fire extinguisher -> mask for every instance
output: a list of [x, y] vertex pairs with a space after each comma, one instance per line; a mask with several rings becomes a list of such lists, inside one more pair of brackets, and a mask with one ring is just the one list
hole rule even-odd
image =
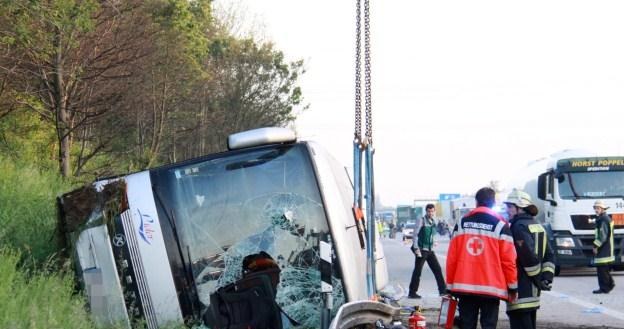
[[422, 315], [421, 311], [420, 306], [410, 315], [408, 323], [409, 325], [409, 329], [426, 329], [426, 318]]

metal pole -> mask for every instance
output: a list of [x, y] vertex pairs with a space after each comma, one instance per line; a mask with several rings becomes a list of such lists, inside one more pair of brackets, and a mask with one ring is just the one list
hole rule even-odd
[[366, 145], [366, 207], [368, 228], [367, 233], [367, 286], [368, 294], [371, 299], [375, 296], [376, 292], [375, 261], [375, 233], [376, 227], [375, 223], [374, 200], [373, 171], [373, 157], [374, 151], [371, 144]]
[[320, 260], [321, 288], [323, 299], [324, 308], [323, 308], [321, 316], [321, 329], [325, 329], [329, 328], [331, 317], [331, 311], [333, 307], [333, 298], [332, 275], [332, 247], [331, 242], [326, 242], [321, 240], [319, 249], [320, 251]]

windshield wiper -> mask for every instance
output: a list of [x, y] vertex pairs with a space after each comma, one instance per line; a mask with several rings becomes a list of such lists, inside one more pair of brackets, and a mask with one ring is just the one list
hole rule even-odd
[[615, 195], [606, 195], [603, 197], [601, 198], [620, 198], [624, 200], [624, 195], [617, 194]]
[[572, 175], [569, 173], [567, 173], [568, 178], [571, 190], [572, 190], [574, 197], [573, 201], [577, 201], [580, 197], [576, 190], [573, 182]]
[[230, 163], [225, 166], [225, 170], [228, 171], [246, 168], [252, 167], [264, 164], [286, 154], [290, 148], [281, 148], [272, 150], [261, 155], [255, 158], [236, 162]]
[[188, 291], [188, 301], [191, 307], [192, 315], [199, 315], [200, 310], [198, 304], [199, 300], [199, 296], [195, 282], [194, 276], [192, 270], [192, 263], [190, 255], [190, 250], [188, 244], [186, 247], [186, 251], [188, 256], [188, 260], [184, 254], [177, 230], [176, 220], [173, 211], [166, 206], [153, 183], [152, 188], [155, 198], [162, 208], [171, 227], [173, 232], [173, 237], [175, 241], [182, 264], [183, 273], [187, 282], [188, 283], [181, 288]]

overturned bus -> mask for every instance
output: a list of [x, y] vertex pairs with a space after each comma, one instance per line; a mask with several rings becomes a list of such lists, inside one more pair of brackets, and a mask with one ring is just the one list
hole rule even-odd
[[[64, 244], [74, 257], [77, 277], [84, 288], [93, 317], [98, 324], [134, 327], [137, 323], [150, 329], [183, 323], [189, 325], [203, 324], [209, 328], [236, 328], [240, 324], [272, 312], [281, 317], [267, 326], [299, 326], [303, 328], [321, 328], [321, 313], [334, 314], [343, 303], [367, 299], [365, 234], [352, 211], [353, 187], [345, 169], [316, 143], [297, 140], [295, 134], [286, 128], [262, 128], [232, 135], [228, 139], [229, 151], [118, 177], [99, 180], [90, 185], [59, 197], [59, 232]], [[258, 280], [265, 287], [246, 295], [250, 282], [244, 262], [260, 254], [268, 256], [272, 269], [268, 280]], [[388, 277], [381, 244], [376, 244], [375, 282], [378, 289], [386, 285]], [[245, 305], [243, 296], [262, 297], [252, 303], [265, 305]], [[322, 253], [329, 256], [329, 261], [322, 261]]]

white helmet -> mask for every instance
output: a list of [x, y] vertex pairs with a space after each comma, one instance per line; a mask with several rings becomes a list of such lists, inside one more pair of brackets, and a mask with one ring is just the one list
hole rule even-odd
[[532, 202], [531, 198], [529, 194], [523, 191], [515, 189], [507, 196], [507, 198], [503, 203], [510, 204], [514, 204], [519, 208], [523, 209], [532, 216], [536, 216], [538, 214], [538, 210], [536, 206]]
[[602, 200], [598, 200], [594, 203], [593, 207], [596, 208], [594, 207], [599, 207], [605, 210], [609, 209], [609, 207], [605, 205], [605, 204]]

